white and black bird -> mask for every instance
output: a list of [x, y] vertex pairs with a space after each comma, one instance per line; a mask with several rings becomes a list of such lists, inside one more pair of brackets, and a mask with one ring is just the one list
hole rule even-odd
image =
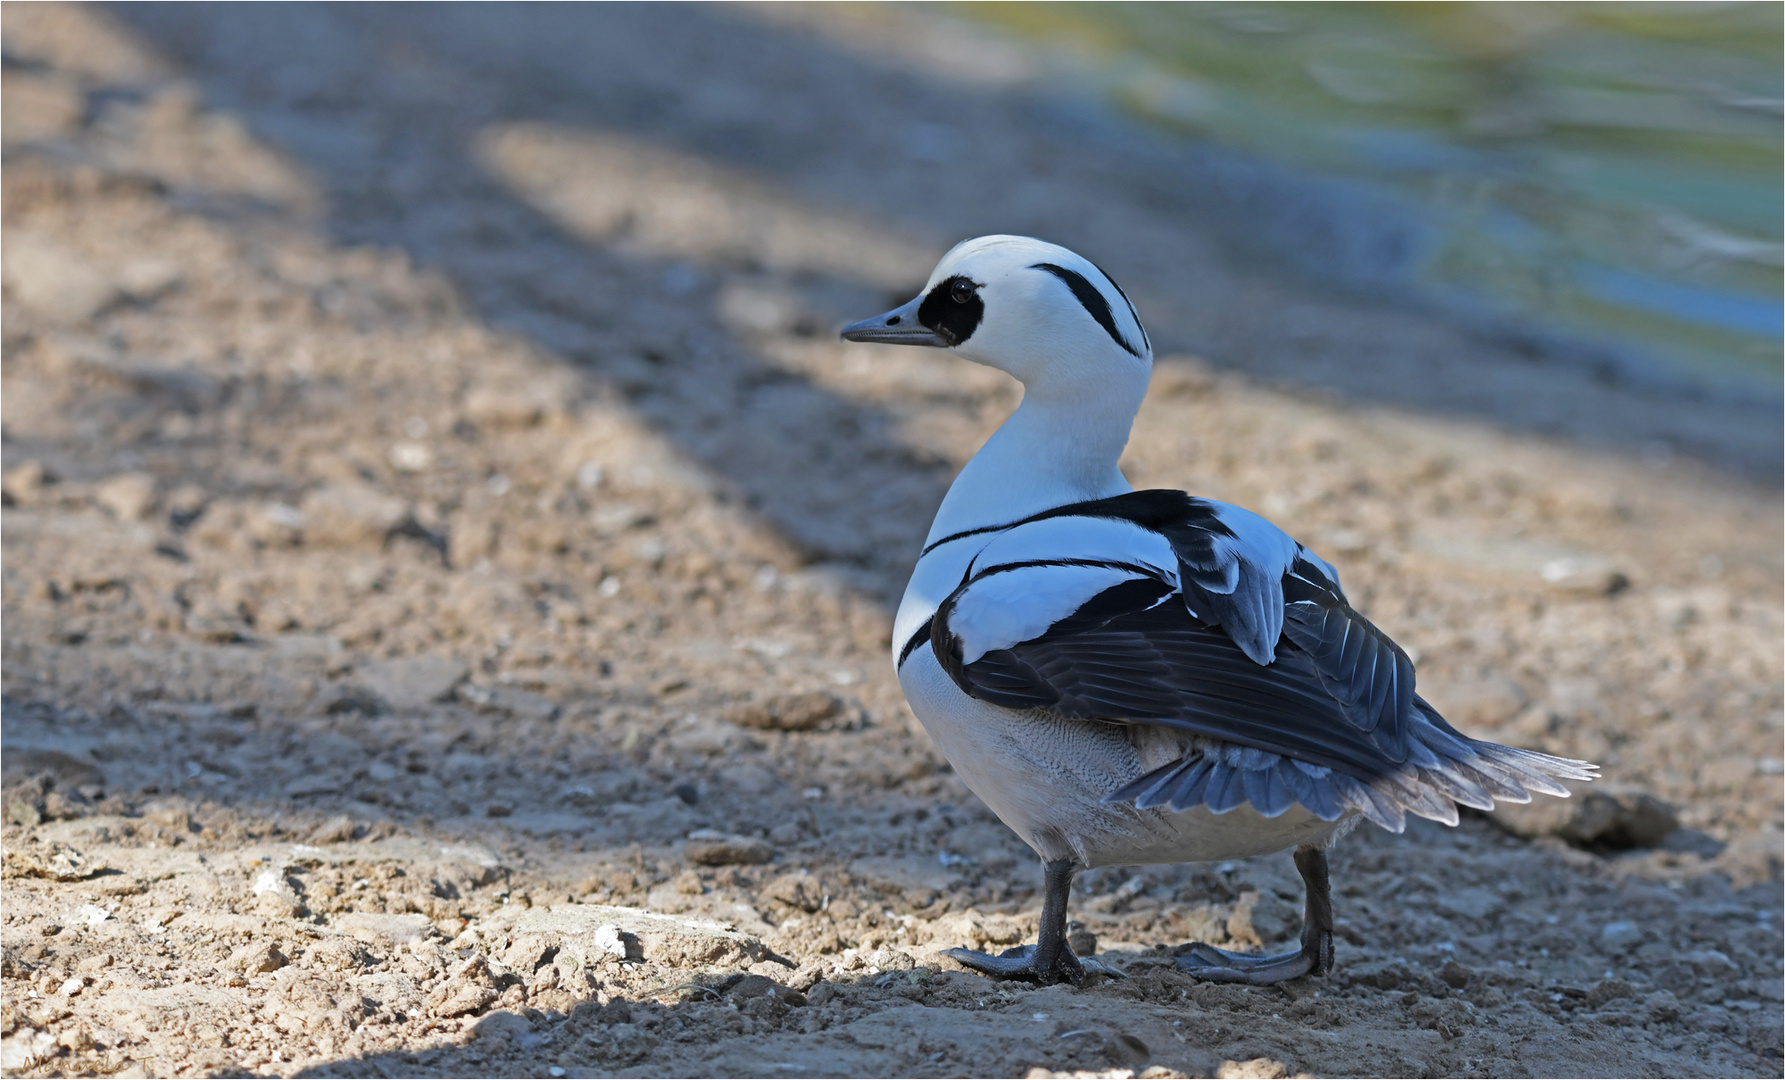
[[1293, 849], [1308, 895], [1299, 950], [1262, 957], [1195, 945], [1177, 963], [1194, 976], [1259, 984], [1331, 970], [1333, 944], [1325, 847], [1363, 818], [1398, 833], [1408, 813], [1455, 825], [1458, 805], [1488, 810], [1498, 801], [1528, 802], [1532, 792], [1567, 797], [1559, 779], [1591, 780], [1596, 766], [1463, 737], [1418, 695], [1408, 654], [1348, 604], [1334, 568], [1265, 519], [1244, 509], [1170, 490], [1133, 491], [1117, 466], [1150, 380], [1151, 344], [1127, 295], [1090, 260], [1035, 238], [995, 235], [964, 241], [945, 255], [916, 300], [842, 330], [845, 340], [943, 348], [1014, 375], [1025, 387], [1020, 406], [961, 471], [940, 506], [896, 617], [893, 645], [898, 676], [911, 707], [967, 786], [1042, 857], [1046, 889], [1038, 943], [995, 956], [955, 948], [953, 958], [994, 976], [1080, 982], [1085, 969], [1066, 942], [1066, 908], [1073, 874], [1090, 867], [1223, 860]]

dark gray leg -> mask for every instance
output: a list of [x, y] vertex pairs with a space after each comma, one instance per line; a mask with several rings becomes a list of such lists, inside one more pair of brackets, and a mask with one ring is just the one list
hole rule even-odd
[[1193, 944], [1189, 953], [1178, 958], [1175, 966], [1193, 977], [1220, 982], [1238, 982], [1263, 985], [1307, 975], [1325, 975], [1331, 971], [1334, 959], [1333, 924], [1327, 861], [1323, 849], [1304, 845], [1295, 852], [1294, 860], [1303, 878], [1306, 894], [1304, 925], [1299, 950], [1291, 953], [1263, 956], [1226, 951], [1201, 943]]
[[1078, 985], [1083, 982], [1085, 968], [1073, 953], [1066, 939], [1067, 908], [1071, 883], [1077, 869], [1069, 859], [1044, 863], [1044, 902], [1037, 943], [1008, 950], [996, 956], [961, 948], [945, 950], [944, 954], [971, 968], [996, 977], [1028, 979], [1046, 985], [1063, 981]]

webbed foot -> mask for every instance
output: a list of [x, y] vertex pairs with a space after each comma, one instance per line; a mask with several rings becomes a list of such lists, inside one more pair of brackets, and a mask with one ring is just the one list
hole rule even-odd
[[1266, 985], [1310, 974], [1323, 974], [1330, 969], [1331, 942], [1328, 938], [1324, 963], [1317, 950], [1312, 952], [1305, 948], [1288, 953], [1266, 956], [1231, 952], [1201, 943], [1192, 944], [1189, 952], [1176, 958], [1175, 966], [1178, 970], [1195, 978], [1216, 982]]
[[1295, 862], [1303, 878], [1307, 894], [1300, 948], [1293, 952], [1267, 956], [1231, 952], [1196, 942], [1174, 962], [1177, 969], [1195, 978], [1217, 982], [1267, 985], [1306, 975], [1325, 975], [1331, 971], [1334, 959], [1333, 929], [1327, 863], [1323, 850], [1304, 846], [1296, 851]]
[[[1076, 869], [1070, 860], [1057, 860], [1044, 864], [1044, 885], [1043, 908], [1037, 943], [1007, 950], [996, 956], [963, 948], [946, 949], [943, 954], [972, 969], [997, 978], [1025, 979], [1048, 985], [1064, 982], [1077, 986], [1083, 984], [1088, 966], [1073, 953], [1066, 936], [1066, 912], [1071, 882]], [[1091, 963], [1100, 973], [1109, 971], [1103, 965]]]
[[1085, 966], [1062, 939], [1051, 958], [1041, 957], [1039, 945], [1026, 945], [1006, 950], [996, 956], [963, 948], [944, 949], [943, 954], [972, 969], [997, 978], [1030, 980], [1044, 986], [1065, 982], [1077, 986], [1082, 984], [1086, 973]]

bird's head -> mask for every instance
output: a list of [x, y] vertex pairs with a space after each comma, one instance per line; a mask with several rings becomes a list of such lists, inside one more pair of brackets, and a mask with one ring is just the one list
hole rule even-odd
[[1097, 380], [1145, 383], [1153, 358], [1149, 339], [1125, 293], [1093, 263], [1060, 246], [1027, 237], [994, 234], [961, 242], [942, 257], [919, 296], [895, 310], [844, 327], [845, 340], [948, 348], [967, 359], [1003, 370], [1023, 382], [1033, 392], [1039, 387], [1096, 385]]

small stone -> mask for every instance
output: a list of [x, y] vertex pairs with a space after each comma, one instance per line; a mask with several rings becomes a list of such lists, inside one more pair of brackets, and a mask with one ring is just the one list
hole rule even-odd
[[412, 441], [401, 441], [391, 447], [387, 456], [392, 467], [403, 473], [418, 473], [427, 471], [433, 464], [434, 457], [431, 449], [424, 443]]
[[524, 1015], [507, 1012], [495, 1012], [479, 1020], [471, 1030], [472, 1037], [478, 1039], [503, 1038], [517, 1041], [532, 1033], [532, 1024]]
[[916, 958], [902, 949], [883, 947], [866, 954], [863, 958], [868, 964], [883, 971], [909, 971], [915, 969], [917, 965]]
[[762, 864], [772, 861], [774, 853], [769, 844], [763, 840], [703, 829], [689, 834], [685, 855], [688, 861], [709, 866]]
[[1615, 1000], [1635, 997], [1635, 989], [1628, 981], [1618, 978], [1608, 978], [1594, 985], [1587, 993], [1583, 1001], [1587, 1008], [1596, 1009], [1611, 1001]]
[[1230, 1060], [1223, 1061], [1214, 1075], [1221, 1080], [1281, 1080], [1291, 1075], [1289, 1068], [1282, 1062], [1266, 1057], [1259, 1057], [1242, 1062]]
[[124, 296], [120, 285], [98, 264], [84, 254], [45, 233], [9, 228], [0, 269], [8, 292], [18, 302], [53, 323], [66, 326], [85, 322]]
[[785, 989], [766, 976], [758, 974], [745, 974], [724, 991], [726, 997], [740, 1001], [758, 997], [775, 995], [776, 991]]
[[223, 966], [227, 969], [249, 974], [272, 972], [284, 967], [289, 961], [273, 943], [263, 941], [250, 943], [239, 948], [226, 959]]
[[780, 695], [761, 702], [740, 706], [725, 712], [725, 719], [740, 726], [766, 730], [799, 731], [813, 730], [841, 715], [845, 709], [844, 703], [833, 695], [820, 690], [800, 694]]
[[1347, 968], [1345, 973], [1352, 984], [1367, 986], [1382, 990], [1391, 990], [1401, 985], [1407, 978], [1407, 970], [1399, 964], [1391, 962], [1375, 962]]
[[1446, 961], [1438, 973], [1441, 980], [1451, 987], [1457, 989], [1465, 987], [1470, 979], [1475, 973], [1472, 969], [1460, 963], [1453, 958]]
[[496, 428], [523, 428], [535, 425], [563, 407], [555, 398], [553, 387], [526, 383], [516, 385], [486, 385], [469, 390], [464, 401], [464, 411], [467, 418], [480, 427]]
[[423, 655], [380, 661], [363, 665], [355, 671], [354, 680], [396, 710], [416, 711], [449, 698], [455, 689], [469, 674], [469, 667], [464, 661], [451, 657]]
[[478, 1012], [495, 1002], [500, 995], [497, 978], [483, 956], [474, 954], [455, 969], [445, 982], [427, 996], [426, 1005], [433, 1014], [443, 1019]]
[[125, 473], [110, 478], [97, 485], [92, 492], [93, 501], [122, 521], [138, 521], [148, 516], [155, 502], [155, 478], [147, 473]]
[[807, 912], [817, 912], [823, 904], [822, 890], [817, 879], [805, 873], [790, 873], [771, 879], [760, 888], [760, 894], [775, 902]]
[[622, 932], [616, 924], [604, 924], [596, 928], [592, 937], [593, 945], [603, 953], [618, 959], [628, 959], [629, 949]]
[[1643, 938], [1642, 930], [1633, 922], [1627, 921], [1612, 921], [1602, 927], [1600, 935], [1602, 944], [1609, 948], [1621, 950], [1641, 942]]
[[354, 819], [346, 815], [340, 815], [329, 819], [312, 831], [306, 840], [308, 844], [320, 846], [350, 841], [354, 839], [358, 826]]
[[372, 957], [352, 939], [341, 937], [323, 939], [308, 950], [304, 956], [313, 965], [331, 970], [345, 972], [356, 972], [372, 963]]
[[1681, 958], [1701, 977], [1725, 979], [1736, 975], [1736, 966], [1728, 955], [1718, 950], [1705, 949], [1688, 952]]
[[305, 525], [305, 538], [309, 544], [347, 547], [383, 545], [387, 539], [408, 517], [408, 509], [403, 501], [358, 481], [342, 481], [323, 486], [306, 495], [300, 507]]
[[80, 976], [71, 976], [59, 985], [57, 992], [63, 996], [72, 997], [79, 994], [86, 986], [85, 980]]
[[38, 460], [27, 460], [0, 474], [0, 490], [9, 504], [27, 505], [36, 501], [41, 495], [42, 489], [54, 479]]

